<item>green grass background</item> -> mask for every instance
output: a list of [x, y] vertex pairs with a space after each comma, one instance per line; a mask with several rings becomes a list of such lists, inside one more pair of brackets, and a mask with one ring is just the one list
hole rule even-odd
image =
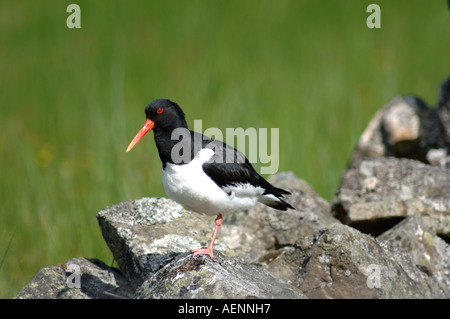
[[[124, 153], [128, 144], [145, 121], [144, 106], [154, 98], [170, 98], [182, 106], [192, 127], [194, 119], [203, 119], [203, 128], [218, 127], [224, 132], [227, 127], [280, 128], [280, 171], [291, 171], [312, 185], [319, 194], [331, 200], [357, 140], [373, 114], [395, 96], [413, 93], [435, 106], [440, 82], [450, 74], [450, 14], [445, 0], [421, 1], [406, 0], [286, 1], [253, 0], [135, 1], [31, 1], [1, 0], [0, 8], [0, 298], [14, 297], [41, 267], [63, 263], [75, 256], [96, 257], [112, 265], [113, 257], [103, 240], [95, 216], [98, 211], [109, 205], [146, 196], [165, 196], [161, 181], [161, 166], [151, 133], [129, 153]], [[72, 2], [81, 6], [81, 29], [68, 29], [66, 8]], [[381, 29], [367, 29], [367, 7], [372, 2], [381, 6]]]

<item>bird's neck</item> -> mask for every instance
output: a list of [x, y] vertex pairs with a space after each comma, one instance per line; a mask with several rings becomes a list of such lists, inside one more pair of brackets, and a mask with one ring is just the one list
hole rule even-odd
[[190, 161], [193, 158], [190, 153], [191, 149], [190, 143], [192, 138], [191, 133], [188, 128], [187, 123], [184, 121], [171, 126], [154, 128], [154, 139], [164, 168], [167, 163], [183, 164]]

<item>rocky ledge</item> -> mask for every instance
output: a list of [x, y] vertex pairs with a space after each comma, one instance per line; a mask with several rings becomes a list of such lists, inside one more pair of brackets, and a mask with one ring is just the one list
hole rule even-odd
[[416, 97], [397, 97], [377, 113], [361, 137], [333, 201], [329, 203], [318, 195], [307, 183], [288, 171], [270, 177], [272, 184], [292, 191], [289, 201], [297, 210], [282, 212], [258, 204], [248, 211], [227, 216], [216, 241], [214, 261], [206, 256], [193, 256], [191, 249], [206, 246], [213, 229], [213, 217], [201, 215], [187, 210], [173, 201], [165, 198], [144, 198], [116, 204], [99, 212], [97, 217], [102, 234], [114, 257], [119, 269], [113, 268], [96, 259], [72, 258], [64, 264], [42, 268], [16, 298], [77, 298], [81, 299], [122, 298], [284, 298], [450, 298], [450, 152], [450, 79], [442, 84], [438, 107], [432, 109]]

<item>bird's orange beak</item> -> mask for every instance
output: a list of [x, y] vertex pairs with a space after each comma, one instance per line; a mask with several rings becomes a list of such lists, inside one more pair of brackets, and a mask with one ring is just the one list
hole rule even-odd
[[143, 126], [140, 130], [136, 135], [129, 145], [126, 151], [127, 152], [128, 152], [138, 143], [140, 139], [154, 127], [154, 122], [149, 119], [147, 119], [147, 120]]

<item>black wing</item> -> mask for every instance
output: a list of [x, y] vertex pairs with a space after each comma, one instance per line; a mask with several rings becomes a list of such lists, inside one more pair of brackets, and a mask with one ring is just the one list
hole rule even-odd
[[288, 208], [295, 209], [281, 198], [285, 195], [290, 195], [291, 193], [285, 190], [276, 187], [272, 185], [259, 175], [245, 156], [239, 151], [223, 142], [204, 137], [203, 147], [213, 149], [215, 154], [210, 160], [204, 163], [202, 167], [204, 171], [219, 187], [224, 188], [228, 186], [235, 186], [248, 183], [255, 187], [260, 187], [264, 189], [263, 195], [273, 195], [280, 200], [265, 204], [277, 209], [284, 210]]

